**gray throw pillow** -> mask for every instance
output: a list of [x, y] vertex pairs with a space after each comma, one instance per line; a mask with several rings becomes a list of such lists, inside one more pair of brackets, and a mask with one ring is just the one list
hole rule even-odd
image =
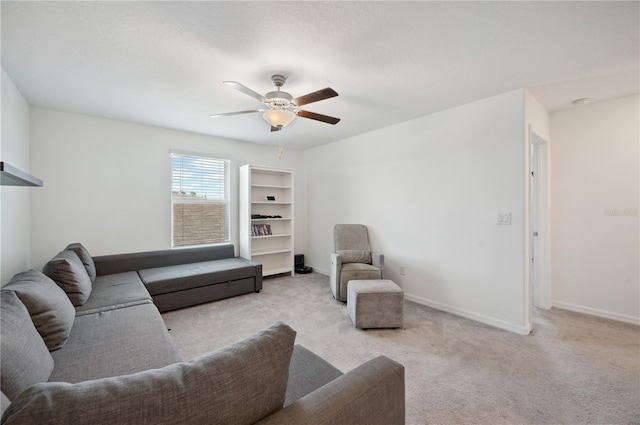
[[14, 292], [1, 290], [0, 295], [0, 385], [4, 394], [11, 400], [19, 396], [25, 389], [39, 382], [46, 382], [49, 378], [54, 366], [54, 361], [44, 342], [36, 330], [25, 307]]
[[64, 291], [52, 280], [42, 273], [35, 270], [31, 270], [15, 275], [8, 284], [4, 286], [2, 290], [10, 290], [14, 292], [26, 307], [37, 330], [46, 344], [49, 351], [53, 351], [60, 348], [66, 343], [73, 325], [75, 316], [75, 309]]
[[97, 274], [95, 264], [91, 256], [84, 246], [80, 243], [74, 243], [67, 246], [65, 250], [73, 250], [79, 258], [83, 264], [89, 276], [91, 281], [94, 282]]
[[371, 264], [372, 262], [371, 252], [367, 250], [339, 250], [335, 251], [341, 256], [342, 263], [362, 263]]
[[85, 303], [90, 295], [92, 287], [92, 283], [84, 266], [74, 251], [70, 250], [64, 250], [58, 254], [45, 265], [43, 272], [55, 281], [65, 292], [74, 306], [79, 306]]
[[118, 425], [137, 424], [172, 425], [199, 425], [203, 424], [232, 425], [252, 424], [282, 408], [285, 396], [290, 361], [296, 332], [286, 325], [279, 322], [255, 335], [235, 344], [187, 362], [177, 363], [161, 369], [154, 369], [138, 373], [71, 384], [56, 382], [38, 384], [30, 388], [14, 399], [4, 415], [2, 423], [7, 425], [32, 424], [96, 424]]

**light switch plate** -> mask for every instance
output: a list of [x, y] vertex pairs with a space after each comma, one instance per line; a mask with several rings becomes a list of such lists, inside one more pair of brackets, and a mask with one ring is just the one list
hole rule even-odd
[[511, 214], [510, 212], [506, 213], [502, 212], [504, 213], [497, 213], [496, 220], [496, 224], [499, 225], [511, 225]]

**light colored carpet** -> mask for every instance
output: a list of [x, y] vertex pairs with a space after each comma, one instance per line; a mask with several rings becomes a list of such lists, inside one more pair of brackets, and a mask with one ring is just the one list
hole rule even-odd
[[333, 299], [328, 284], [328, 276], [313, 274], [264, 279], [264, 291], [163, 314], [171, 335], [185, 360], [240, 340], [280, 319], [298, 332], [296, 342], [315, 352], [344, 372], [378, 355], [385, 355], [405, 365], [407, 424], [640, 424], [640, 327], [555, 309], [535, 312], [533, 333], [529, 336], [517, 335], [410, 302], [405, 302], [405, 328], [401, 330], [357, 330], [347, 315], [346, 305]]

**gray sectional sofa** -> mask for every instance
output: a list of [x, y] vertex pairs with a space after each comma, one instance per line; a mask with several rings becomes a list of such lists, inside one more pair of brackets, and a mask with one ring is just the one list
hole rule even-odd
[[[295, 345], [295, 331], [282, 323], [277, 323], [247, 339], [190, 361], [181, 361], [148, 288], [152, 280], [144, 284], [139, 271], [183, 264], [160, 260], [168, 254], [141, 255], [123, 254], [121, 265], [114, 256], [92, 258], [80, 244], [71, 244], [44, 267], [45, 274], [32, 270], [18, 274], [0, 291], [0, 385], [3, 416], [1, 424], [254, 424], [404, 424], [404, 367], [388, 358], [380, 356], [344, 374], [304, 347]], [[180, 267], [167, 274], [177, 281], [195, 275]], [[168, 296], [171, 285], [159, 285], [158, 294]], [[204, 272], [212, 272], [211, 268], [197, 266]], [[198, 288], [196, 284], [187, 284], [188, 290]]]

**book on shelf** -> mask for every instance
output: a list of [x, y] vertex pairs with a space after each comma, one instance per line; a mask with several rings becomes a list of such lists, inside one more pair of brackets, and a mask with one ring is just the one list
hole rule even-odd
[[267, 236], [272, 235], [271, 225], [269, 224], [255, 224], [251, 226], [251, 236]]

